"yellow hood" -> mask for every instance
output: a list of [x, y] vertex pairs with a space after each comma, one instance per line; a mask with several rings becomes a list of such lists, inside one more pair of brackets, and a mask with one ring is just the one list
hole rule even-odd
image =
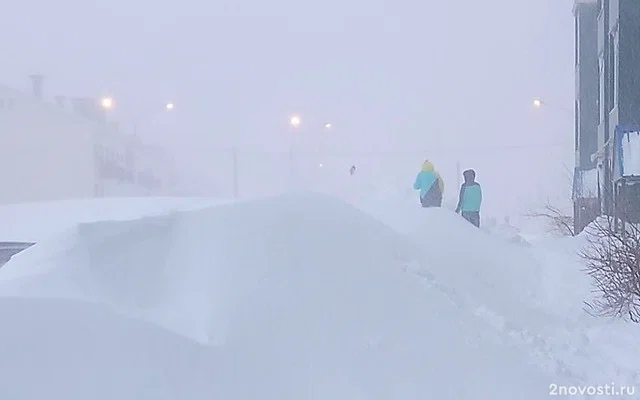
[[422, 171], [427, 172], [434, 172], [435, 175], [441, 192], [442, 194], [444, 191], [444, 182], [442, 178], [439, 173], [435, 170], [434, 165], [428, 160], [424, 162], [422, 169]]

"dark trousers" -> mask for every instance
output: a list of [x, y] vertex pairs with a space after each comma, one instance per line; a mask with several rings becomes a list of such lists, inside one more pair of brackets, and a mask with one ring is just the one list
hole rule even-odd
[[462, 211], [462, 217], [466, 219], [468, 221], [475, 226], [479, 228], [480, 226], [480, 213], [476, 211]]
[[439, 188], [436, 182], [425, 195], [425, 196], [420, 198], [421, 203], [422, 207], [441, 207], [442, 203], [442, 194], [439, 189]]

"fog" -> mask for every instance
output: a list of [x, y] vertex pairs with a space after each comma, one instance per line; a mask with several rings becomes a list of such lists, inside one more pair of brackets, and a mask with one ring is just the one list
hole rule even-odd
[[[233, 146], [237, 149], [239, 195], [248, 196], [285, 189], [290, 167], [289, 151], [292, 147], [299, 178], [312, 187], [314, 180], [346, 175], [353, 163], [365, 177], [409, 189], [423, 161], [429, 158], [444, 177], [447, 197], [457, 197], [459, 168], [474, 168], [485, 193], [485, 213], [499, 218], [517, 215], [550, 199], [564, 206], [570, 204], [570, 177], [574, 155], [574, 24], [571, 11], [573, 0], [460, 0], [456, 1], [368, 0], [305, 2], [289, 0], [195, 2], [124, 1], [92, 2], [74, 0], [26, 1], [3, 6], [0, 83], [28, 91], [27, 74], [38, 73], [45, 75], [44, 93], [47, 98], [57, 95], [112, 96], [117, 104], [109, 118], [120, 122], [123, 129], [132, 129], [133, 123], [144, 140], [170, 148], [182, 180], [197, 181], [205, 195], [233, 196]], [[301, 123], [296, 131], [288, 124], [291, 115], [300, 115]], [[176, 105], [172, 113], [163, 112], [168, 100]], [[532, 99], [541, 98], [545, 106], [535, 109]]]

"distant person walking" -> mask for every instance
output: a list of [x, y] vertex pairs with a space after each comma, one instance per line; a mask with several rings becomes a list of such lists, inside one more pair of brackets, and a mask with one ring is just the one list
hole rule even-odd
[[482, 190], [480, 184], [475, 181], [476, 175], [475, 171], [472, 169], [468, 169], [463, 172], [464, 182], [461, 186], [460, 190], [458, 203], [455, 212], [457, 213], [461, 213], [461, 216], [478, 228], [480, 227], [480, 211], [482, 200]]
[[417, 175], [416, 179], [413, 186], [415, 190], [419, 190], [420, 192], [419, 196], [422, 207], [441, 207], [444, 188], [444, 183], [439, 173], [435, 169], [433, 164], [427, 159], [423, 164], [421, 171]]

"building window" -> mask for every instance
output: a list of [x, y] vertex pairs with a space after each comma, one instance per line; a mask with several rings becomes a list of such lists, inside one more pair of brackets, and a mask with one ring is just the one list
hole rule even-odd
[[574, 104], [574, 119], [575, 141], [575, 151], [578, 151], [579, 145], [579, 136], [580, 126], [579, 128], [580, 117], [579, 102], [576, 100]]
[[599, 91], [597, 99], [598, 105], [598, 121], [603, 123], [606, 110], [604, 109], [605, 105], [605, 95], [606, 91], [605, 88], [604, 65], [604, 54], [600, 52], [598, 63], [598, 70], [599, 80], [598, 91]]
[[616, 81], [617, 75], [615, 65], [616, 67], [616, 48], [615, 37], [613, 33], [609, 35], [608, 45], [609, 49], [609, 58], [608, 63], [609, 71], [607, 83], [608, 89], [608, 112], [611, 112], [616, 105], [617, 90], [616, 89]]
[[[598, 82], [596, 86], [596, 114], [598, 125], [600, 122], [600, 96], [601, 88], [599, 84], [599, 79]], [[598, 61], [597, 68], [597, 72], [598, 80], [601, 73], [600, 64]]]
[[616, 30], [613, 43], [614, 43], [614, 55], [613, 62], [611, 68], [613, 71], [614, 80], [613, 78], [613, 102], [617, 107], [618, 103], [618, 99], [620, 96], [620, 76], [619, 72], [620, 60], [620, 37], [616, 27]]
[[579, 19], [578, 14], [575, 18], [574, 29], [574, 41], [575, 47], [574, 51], [575, 65], [576, 67], [578, 65], [579, 55], [579, 49], [580, 45], [579, 38]]

